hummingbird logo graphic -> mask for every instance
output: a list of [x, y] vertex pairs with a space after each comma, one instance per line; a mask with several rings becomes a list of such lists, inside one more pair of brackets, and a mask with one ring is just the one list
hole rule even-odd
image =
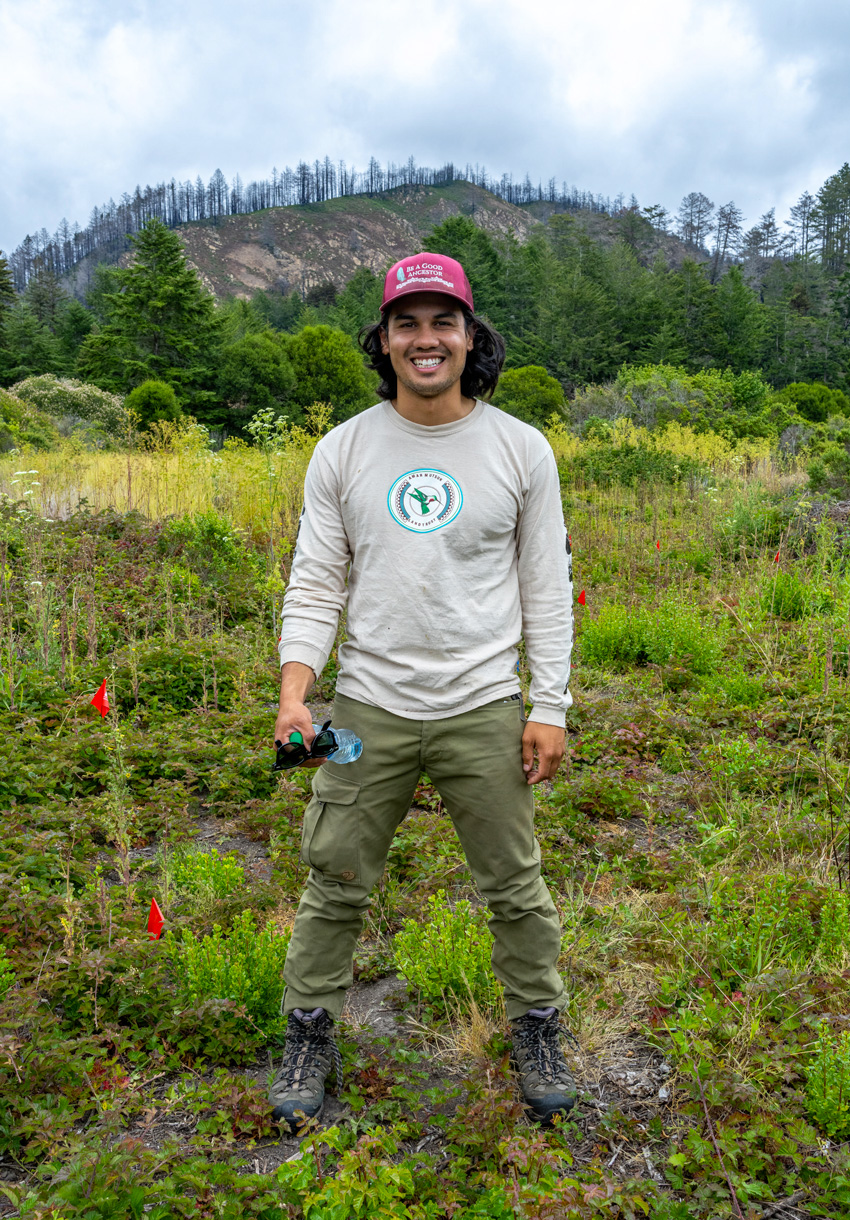
[[463, 494], [457, 481], [444, 471], [421, 467], [399, 476], [390, 487], [387, 498], [388, 511], [398, 524], [407, 530], [421, 534], [441, 529], [454, 521], [461, 509], [463, 502]]
[[430, 510], [430, 505], [439, 501], [436, 496], [429, 496], [419, 489], [411, 489], [409, 493], [410, 497], [416, 501], [423, 516], [427, 515]]

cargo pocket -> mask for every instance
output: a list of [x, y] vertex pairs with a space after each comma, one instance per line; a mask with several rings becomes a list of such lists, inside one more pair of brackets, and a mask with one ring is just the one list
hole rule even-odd
[[346, 777], [334, 774], [325, 763], [318, 771], [313, 781], [313, 798], [305, 809], [302, 826], [301, 860], [328, 880], [354, 884], [360, 882], [359, 833], [359, 812], [356, 804], [361, 784]]

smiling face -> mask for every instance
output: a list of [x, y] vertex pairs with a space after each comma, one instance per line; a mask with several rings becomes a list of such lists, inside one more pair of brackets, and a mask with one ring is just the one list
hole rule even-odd
[[472, 351], [474, 331], [467, 330], [462, 307], [451, 298], [437, 293], [411, 293], [392, 307], [386, 329], [381, 334], [382, 351], [389, 356], [400, 387], [416, 398], [433, 399], [452, 391], [459, 381], [465, 366], [468, 352]]

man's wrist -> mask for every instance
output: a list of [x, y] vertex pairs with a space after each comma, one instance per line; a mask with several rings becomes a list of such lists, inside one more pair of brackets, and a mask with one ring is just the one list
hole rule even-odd
[[307, 693], [315, 681], [316, 676], [312, 668], [300, 662], [288, 662], [282, 667], [281, 677], [280, 708], [295, 705], [304, 705]]

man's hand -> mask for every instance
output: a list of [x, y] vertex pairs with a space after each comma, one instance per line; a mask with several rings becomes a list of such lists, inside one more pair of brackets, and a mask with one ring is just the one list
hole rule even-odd
[[565, 729], [531, 721], [526, 724], [522, 740], [522, 751], [523, 769], [526, 774], [527, 783], [534, 784], [554, 776], [565, 754]]
[[[275, 723], [274, 738], [275, 742], [287, 743], [295, 730], [300, 733], [307, 748], [310, 749], [315, 735], [310, 713], [304, 702], [305, 696], [315, 679], [313, 671], [307, 666], [297, 662], [289, 662], [283, 666], [279, 712]], [[302, 766], [315, 768], [323, 763], [325, 759], [307, 760]]]

